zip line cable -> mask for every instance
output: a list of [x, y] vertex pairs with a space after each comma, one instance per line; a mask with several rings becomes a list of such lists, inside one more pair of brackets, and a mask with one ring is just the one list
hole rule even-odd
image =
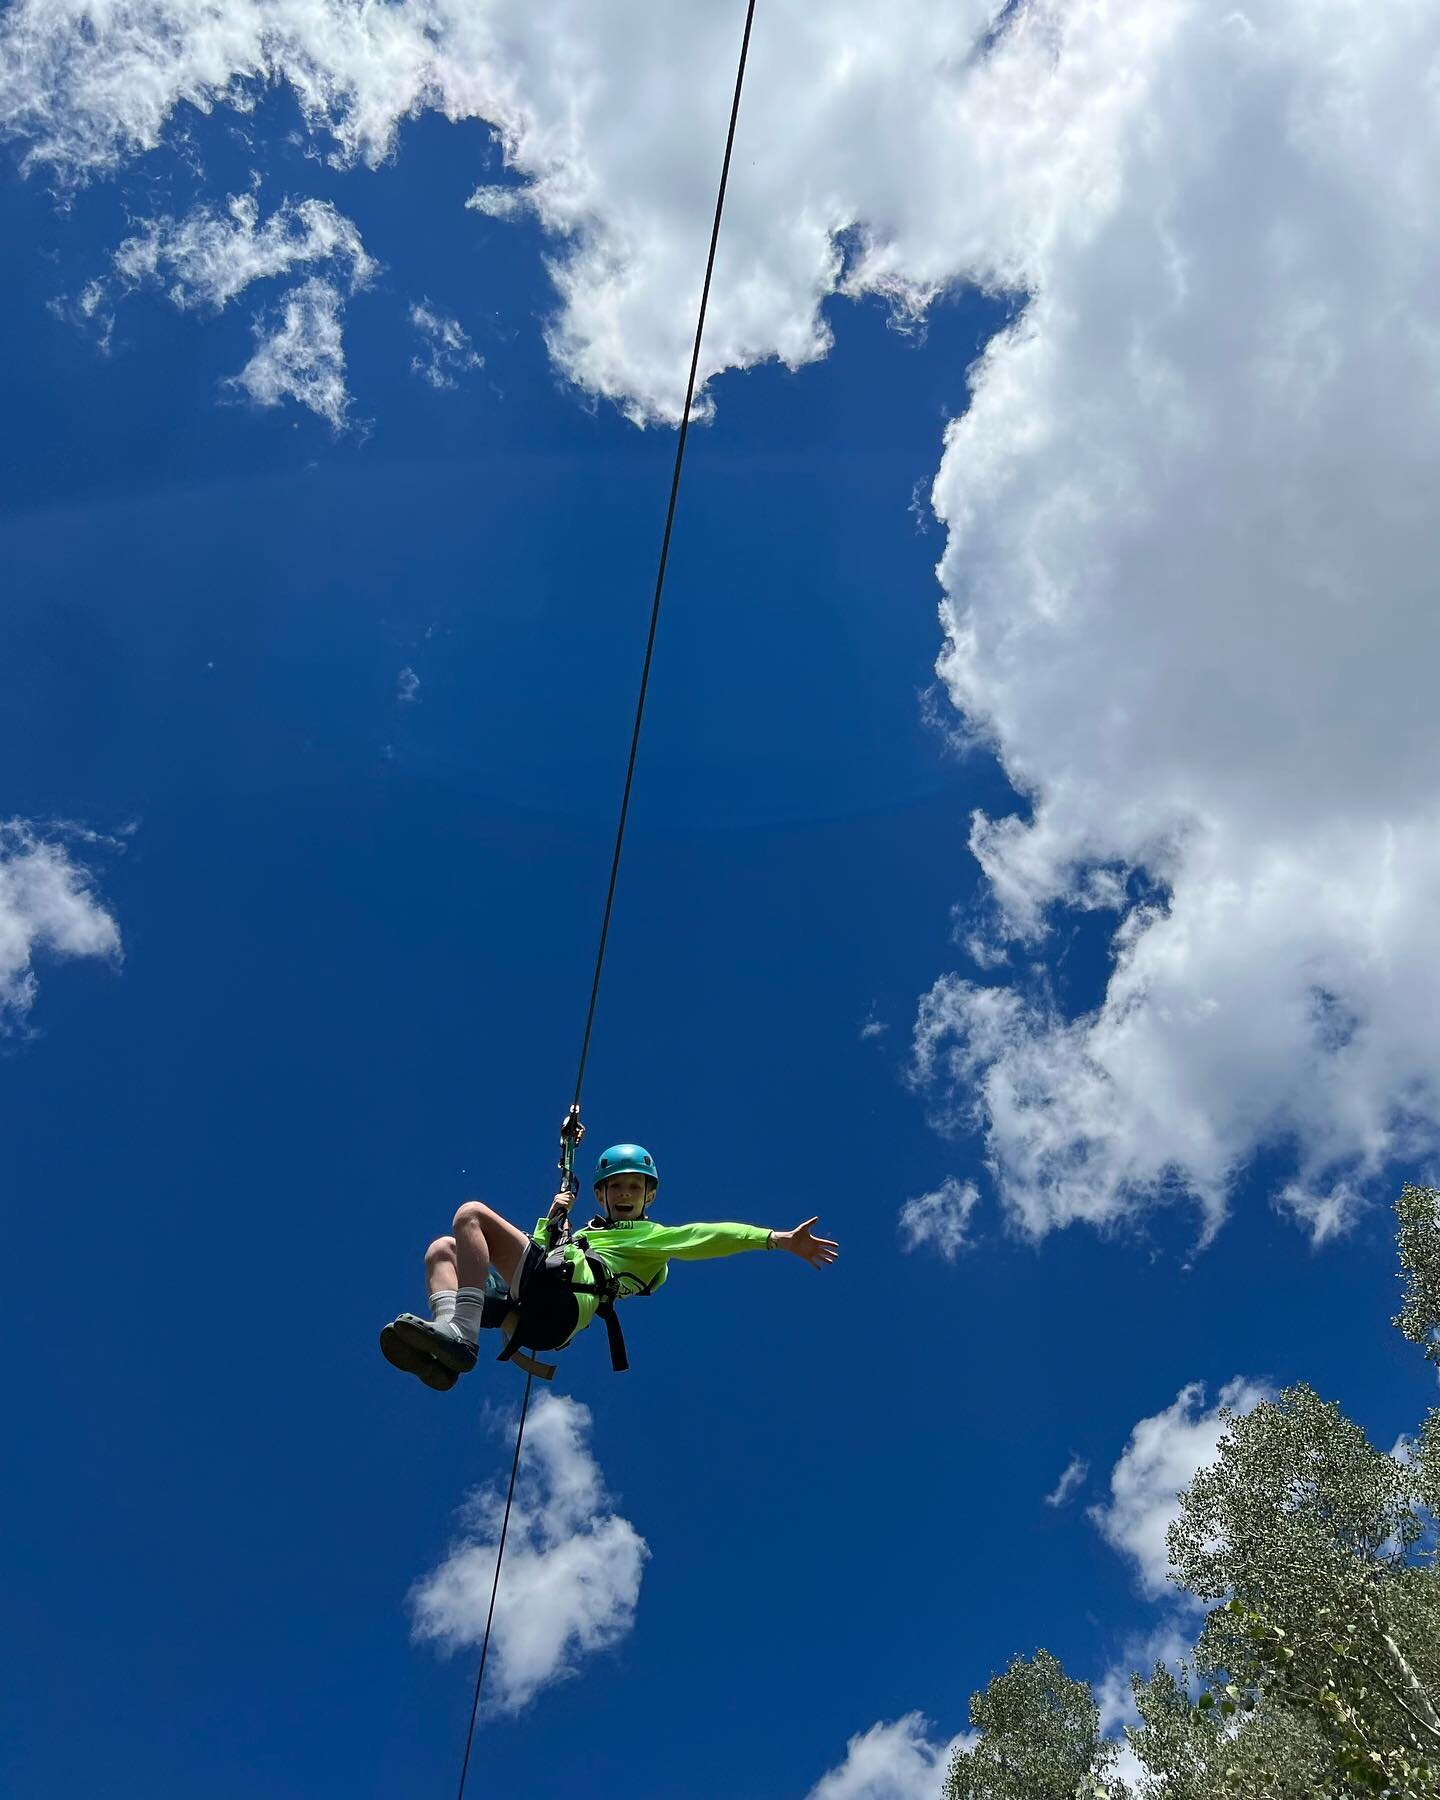
[[477, 1674], [457, 1796], [457, 1800], [463, 1800], [469, 1766], [495, 1608], [501, 1567], [517, 1478], [526, 1419], [534, 1375], [527, 1374], [501, 1531], [480, 1660]]
[[680, 426], [626, 773], [594, 973], [574, 1091], [574, 1105], [579, 1107], [614, 901], [646, 701], [697, 376], [698, 363], [722, 219], [756, 1], [748, 0], [745, 22], [694, 339], [685, 400]]
[[[699, 307], [660, 552], [644, 657], [594, 972], [574, 1090], [574, 1110], [579, 1108], [612, 916], [655, 645], [697, 377], [699, 359], [719, 239], [756, 3], [748, 1]], [[527, 1414], [534, 1377], [527, 1372], [493, 1580], [456, 1800], [463, 1800], [470, 1761]]]

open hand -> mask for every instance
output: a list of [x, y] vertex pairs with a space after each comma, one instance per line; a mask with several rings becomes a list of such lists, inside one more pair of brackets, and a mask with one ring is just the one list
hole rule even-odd
[[818, 1214], [789, 1231], [777, 1231], [772, 1234], [776, 1248], [785, 1250], [806, 1260], [812, 1267], [819, 1268], [833, 1263], [837, 1260], [839, 1247], [837, 1242], [813, 1234], [812, 1227], [818, 1223]]

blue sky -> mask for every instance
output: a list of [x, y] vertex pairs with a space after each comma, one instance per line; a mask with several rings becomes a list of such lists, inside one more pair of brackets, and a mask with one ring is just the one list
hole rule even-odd
[[[1404, 539], [1374, 577], [1373, 659], [1354, 669], [1340, 625], [1294, 653], [1294, 596], [1224, 586], [1247, 544], [1232, 463], [1200, 434], [1147, 459], [1142, 421], [1177, 390], [1141, 383], [1110, 416], [1056, 388], [1027, 412], [998, 235], [968, 277], [960, 251], [908, 330], [879, 274], [762, 320], [719, 320], [751, 346], [711, 381], [715, 418], [692, 436], [634, 809], [585, 1097], [592, 1142], [641, 1138], [664, 1167], [660, 1218], [820, 1219], [844, 1250], [831, 1272], [760, 1256], [678, 1270], [661, 1299], [626, 1311], [633, 1371], [612, 1377], [598, 1335], [567, 1353], [559, 1380], [618, 1517], [649, 1547], [633, 1616], [525, 1709], [482, 1722], [483, 1783], [566, 1794], [806, 1796], [871, 1726], [923, 1713], [920, 1786], [835, 1777], [826, 1800], [928, 1794], [975, 1686], [1041, 1642], [1093, 1680], [1185, 1622], [1145, 1588], [1145, 1520], [1112, 1500], [1110, 1539], [1091, 1518], [1142, 1419], [1195, 1450], [1223, 1384], [1309, 1380], [1388, 1446], [1430, 1399], [1423, 1367], [1394, 1333], [1389, 1197], [1433, 1165], [1426, 1031], [1393, 1002], [1425, 977], [1430, 865], [1400, 870], [1416, 919], [1376, 902], [1368, 977], [1339, 924], [1357, 861], [1350, 811], [1311, 818], [1306, 788], [1366, 793], [1401, 849], [1434, 810], [1433, 781], [1363, 728], [1386, 669], [1435, 666], [1411, 605], [1424, 543]], [[279, 77], [249, 113], [174, 104], [156, 145], [111, 167], [22, 172], [22, 112], [0, 182], [4, 387], [11, 400], [0, 522], [7, 593], [0, 701], [4, 812], [61, 854], [124, 954], [56, 956], [35, 936], [33, 1003], [11, 1002], [0, 1070], [12, 1197], [4, 1298], [18, 1354], [5, 1420], [16, 1471], [0, 1500], [11, 1616], [0, 1768], [14, 1793], [301, 1795], [443, 1790], [457, 1769], [474, 1663], [412, 1639], [409, 1591], [448, 1555], [464, 1495], [503, 1476], [520, 1379], [485, 1363], [449, 1397], [402, 1380], [377, 1354], [379, 1324], [420, 1300], [419, 1253], [471, 1193], [523, 1221], [543, 1210], [583, 1018], [674, 438], [662, 421], [666, 387], [642, 365], [644, 304], [609, 346], [620, 406], [547, 268], [574, 268], [553, 219], [465, 210], [475, 187], [542, 179], [474, 117], [402, 119], [388, 160], [337, 165]], [[114, 276], [121, 240], [253, 190], [263, 219], [286, 199], [326, 201], [382, 266], [344, 302], [345, 427], [224, 385], [256, 350], [255, 318], [308, 270], [257, 280], [220, 310]], [[1073, 371], [1104, 366], [1045, 311], [1052, 291], [1104, 322], [1094, 269], [1131, 250], [1133, 298], [1149, 270], [1120, 202], [1030, 307]], [[1154, 476], [1114, 539], [1055, 519], [1121, 447]], [[1010, 1097], [1096, 1068], [1124, 1104], [1066, 1127], [1016, 1124]], [[438, 390], [413, 371], [418, 301], [457, 321], [480, 359]], [[977, 1184], [960, 1251], [905, 1240], [902, 1206]], [[1204, 668], [1188, 642], [1196, 471], [1217, 557]], [[1334, 459], [1301, 418], [1297, 481], [1261, 520], [1324, 505]], [[1201, 393], [1205, 320], [1165, 318], [1145, 341]], [[1253, 860], [1278, 831], [1314, 917], [1282, 904]], [[1180, 42], [1153, 91], [1206, 93], [1209, 49]], [[916, 1009], [951, 971], [934, 1061], [913, 1079]], [[1059, 547], [1085, 574], [1068, 600], [1022, 609]], [[1386, 375], [1338, 310], [1334, 331], [1355, 393]], [[664, 248], [697, 274], [705, 224], [677, 175], [673, 216], [695, 228]], [[962, 603], [979, 647], [969, 670], [934, 671]], [[1256, 895], [1203, 949], [1210, 902], [1253, 879]], [[74, 298], [102, 277], [115, 318], [107, 349]], [[975, 812], [1030, 834], [1023, 854], [970, 839]], [[781, 238], [740, 192], [736, 251]], [[1367, 549], [1361, 528], [1326, 563], [1341, 590]], [[1320, 240], [1335, 223], [1318, 175], [1301, 192]], [[1153, 1035], [1104, 1060], [1156, 992]], [[1175, 753], [1168, 719], [1193, 707], [1209, 725]], [[1106, 1013], [1140, 938], [1139, 998]], [[1071, 607], [1089, 625], [1049, 649], [1038, 635]], [[912, 298], [931, 267], [895, 226]], [[1062, 1506], [1044, 1501], [1074, 1457], [1089, 1473]], [[1379, 425], [1356, 402], [1352, 476]], [[1294, 705], [1281, 748], [1247, 731]], [[986, 1007], [1018, 1009], [991, 1043]], [[1319, 81], [1300, 46], [1286, 80]], [[580, 351], [544, 336], [569, 316]]]

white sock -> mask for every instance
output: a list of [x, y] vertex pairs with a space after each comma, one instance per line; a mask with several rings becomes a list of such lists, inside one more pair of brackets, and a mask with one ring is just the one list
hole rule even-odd
[[457, 1290], [451, 1323], [459, 1336], [472, 1345], [478, 1345], [484, 1292], [482, 1288], [472, 1287], [461, 1287]]
[[456, 1289], [442, 1289], [429, 1294], [429, 1303], [432, 1320], [437, 1323], [448, 1323], [453, 1319], [456, 1303]]

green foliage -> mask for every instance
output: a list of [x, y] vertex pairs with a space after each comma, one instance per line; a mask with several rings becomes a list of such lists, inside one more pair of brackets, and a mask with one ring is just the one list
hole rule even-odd
[[[1167, 1536], [1173, 1582], [1210, 1606], [1196, 1649], [1194, 1670], [1157, 1668], [1149, 1680], [1132, 1679], [1140, 1724], [1126, 1734], [1142, 1773], [1136, 1795], [1114, 1775], [1115, 1747], [1101, 1738], [1094, 1695], [1045, 1652], [1015, 1662], [971, 1702], [979, 1743], [951, 1759], [945, 1800], [1370, 1800], [1440, 1800], [1440, 1572], [1436, 1566], [1436, 1519], [1440, 1517], [1440, 1412], [1432, 1411], [1402, 1455], [1385, 1455], [1335, 1406], [1301, 1383], [1243, 1416], [1229, 1415], [1212, 1465], [1196, 1473]], [[1397, 1205], [1404, 1300], [1395, 1324], [1440, 1364], [1440, 1190], [1407, 1186]]]
[[1129, 1743], [1146, 1772], [1139, 1791], [1139, 1800], [1322, 1800], [1336, 1793], [1329, 1750], [1311, 1722], [1229, 1682], [1192, 1700], [1187, 1669], [1178, 1678], [1161, 1664], [1147, 1683], [1136, 1675], [1133, 1684], [1141, 1725], [1126, 1730]]
[[1404, 1291], [1401, 1310], [1393, 1322], [1409, 1340], [1424, 1347], [1427, 1358], [1440, 1364], [1440, 1190], [1406, 1184], [1395, 1209], [1399, 1218], [1398, 1247]]
[[1030, 1661], [1018, 1657], [984, 1689], [971, 1697], [970, 1721], [983, 1736], [974, 1749], [955, 1751], [947, 1777], [945, 1800], [1078, 1800], [1122, 1800], [1123, 1790], [1108, 1788], [1102, 1777], [1115, 1757], [1115, 1747], [1099, 1737], [1099, 1710], [1087, 1683], [1070, 1679], [1057, 1659], [1041, 1649]]
[[1401, 1462], [1374, 1449], [1357, 1426], [1303, 1385], [1229, 1423], [1213, 1466], [1197, 1473], [1168, 1538], [1175, 1579], [1203, 1599], [1219, 1601], [1206, 1620], [1197, 1648], [1198, 1665], [1216, 1679], [1210, 1706], [1234, 1710], [1237, 1695], [1263, 1696], [1268, 1708], [1305, 1718], [1329, 1750], [1336, 1792], [1440, 1800], [1429, 1770], [1440, 1751], [1440, 1585], [1432, 1567], [1414, 1561], [1425, 1530], [1419, 1510], [1425, 1483], [1420, 1461]]
[[[1416, 1471], [1373, 1448], [1359, 1428], [1302, 1383], [1227, 1425], [1214, 1465], [1197, 1473], [1168, 1536], [1173, 1580], [1202, 1600], [1221, 1601], [1231, 1594], [1290, 1635], [1291, 1645], [1302, 1646], [1322, 1610], [1335, 1619], [1368, 1616], [1376, 1604], [1377, 1585], [1400, 1571], [1423, 1530], [1414, 1510], [1419, 1495]], [[1204, 1672], [1224, 1671], [1243, 1684], [1252, 1684], [1256, 1671], [1251, 1640], [1223, 1605], [1209, 1614], [1197, 1648], [1197, 1661]]]
[[1440, 1516], [1440, 1412], [1432, 1410], [1424, 1421], [1418, 1438], [1411, 1446], [1412, 1463], [1421, 1500], [1431, 1513]]
[[1305, 1653], [1298, 1656], [1285, 1631], [1236, 1600], [1226, 1609], [1250, 1636], [1261, 1671], [1262, 1691], [1274, 1702], [1295, 1713], [1309, 1716], [1330, 1749], [1334, 1771], [1345, 1793], [1385, 1796], [1387, 1800], [1440, 1800], [1440, 1717], [1419, 1679], [1385, 1651], [1377, 1615], [1342, 1620], [1322, 1614]]

